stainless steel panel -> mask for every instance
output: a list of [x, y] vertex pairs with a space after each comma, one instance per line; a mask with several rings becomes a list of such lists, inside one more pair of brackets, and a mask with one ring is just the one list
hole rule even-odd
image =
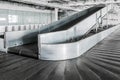
[[39, 44], [38, 42], [39, 50], [39, 58], [43, 60], [62, 60], [74, 58], [78, 57], [87, 51], [99, 42], [109, 35], [119, 27], [120, 26], [116, 26], [111, 28], [101, 32], [89, 37], [84, 39], [77, 42], [70, 43], [56, 44], [43, 44], [39, 42], [41, 42], [40, 39], [40, 35], [38, 36], [38, 40]]
[[30, 30], [20, 31], [6, 32], [5, 35], [5, 46], [6, 48], [11, 47], [12, 47], [25, 44], [30, 43], [37, 41], [37, 36], [39, 33], [39, 29], [35, 29], [37, 30]]
[[72, 30], [63, 31], [55, 32], [51, 33], [41, 34], [40, 38], [41, 36], [41, 43], [57, 43], [66, 41], [74, 36], [74, 30], [70, 29]]
[[[51, 33], [47, 33], [47, 34], [42, 36], [41, 38], [41, 42], [44, 43], [48, 42], [49, 44], [49, 42], [54, 43], [61, 42], [66, 40], [66, 32], [65, 31], [61, 31], [59, 32]], [[56, 35], [57, 35], [57, 36], [56, 37]]]
[[[87, 18], [79, 23], [77, 24], [79, 25], [75, 25], [75, 30], [76, 28], [75, 32], [76, 36], [74, 37], [79, 36], [81, 36], [85, 34], [91, 27], [94, 27], [92, 26], [96, 24], [96, 13], [92, 15]], [[74, 30], [74, 25], [73, 28]]]

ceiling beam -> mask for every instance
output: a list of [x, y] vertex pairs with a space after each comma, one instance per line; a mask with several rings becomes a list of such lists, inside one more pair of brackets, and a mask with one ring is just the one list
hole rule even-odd
[[99, 2], [87, 2], [83, 3], [77, 2], [72, 4], [72, 3], [68, 5], [71, 6], [79, 6], [77, 5], [82, 6], [92, 5], [103, 4], [113, 4], [120, 3], [120, 1], [105, 1], [107, 2], [99, 1], [101, 2], [97, 1]]
[[59, 4], [48, 3], [40, 0], [10, 0], [8, 1], [13, 1], [23, 3], [36, 5], [40, 6], [38, 5], [43, 6], [54, 8], [57, 8], [65, 10], [67, 10], [80, 11], [84, 9], [73, 8], [73, 6], [86, 6], [91, 5], [104, 4], [110, 4], [113, 3], [111, 4], [120, 3], [120, 1], [108, 1], [102, 2], [104, 1], [96, 2], [88, 2], [82, 3], [78, 1], [79, 2], [74, 2], [73, 5], [71, 1], [71, 4], [62, 5], [61, 3], [61, 5]]
[[82, 11], [79, 9], [75, 9], [68, 6], [55, 4], [51, 3], [48, 3], [36, 0], [8, 0], [10, 1], [14, 1], [22, 3], [31, 4], [37, 5], [50, 7], [55, 8], [57, 8], [65, 10], [69, 10], [78, 11]]

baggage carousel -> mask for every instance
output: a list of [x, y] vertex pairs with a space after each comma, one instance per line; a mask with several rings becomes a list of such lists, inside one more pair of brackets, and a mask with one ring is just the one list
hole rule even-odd
[[[79, 57], [74, 59], [61, 61], [47, 61], [30, 58], [16, 55], [14, 54], [1, 54], [0, 57], [0, 80], [120, 80], [120, 29], [118, 30], [100, 42], [95, 46], [87, 52]], [[2, 51], [1, 53], [3, 53]]]
[[[48, 26], [48, 27], [44, 29], [40, 29], [40, 31], [34, 30], [35, 31], [28, 30], [30, 31], [21, 31], [7, 32], [5, 38], [4, 43], [6, 44], [4, 45], [7, 49], [7, 51], [6, 52], [15, 54], [19, 55], [26, 56], [34, 58], [39, 59], [39, 55], [41, 54], [40, 52], [40, 48], [42, 49], [42, 45], [41, 44], [45, 42], [43, 41], [49, 42], [51, 38], [52, 40], [52, 42], [55, 43], [54, 41], [59, 41], [57, 42], [60, 43], [65, 43], [67, 42], [62, 42], [64, 41], [68, 41], [67, 43], [71, 43], [72, 43], [71, 38], [74, 39], [74, 37], [78, 38], [82, 38], [80, 37], [92, 28], [90, 27], [93, 27], [96, 23], [96, 14], [101, 12], [99, 11], [102, 10], [106, 9], [105, 5], [100, 4], [82, 11], [75, 14], [71, 16], [67, 17], [62, 20], [60, 20], [51, 24], [44, 26], [44, 27]], [[63, 36], [60, 36], [65, 32], [61, 32], [59, 31], [64, 31], [66, 32], [64, 33], [68, 32], [68, 35], [73, 35], [69, 37], [68, 38]], [[88, 26], [87, 24], [88, 28], [83, 31], [83, 29], [81, 30], [81, 28], [83, 28], [84, 23], [85, 25], [87, 20], [89, 24]], [[76, 32], [74, 32], [75, 27], [79, 29], [80, 28], [81, 31]], [[54, 34], [56, 35], [53, 34], [51, 35], [52, 32], [57, 32], [60, 34]], [[47, 36], [46, 34], [44, 36], [44, 30], [45, 32], [45, 33], [51, 34]], [[57, 40], [56, 40], [57, 35], [58, 36], [60, 37], [60, 41], [59, 39]], [[75, 33], [80, 33], [80, 34], [76, 36], [75, 37]], [[92, 18], [94, 21], [93, 23], [91, 20]], [[41, 35], [39, 36], [38, 35], [39, 33]], [[38, 37], [41, 37], [40, 40]], [[43, 36], [42, 38], [41, 36], [42, 34]], [[50, 31], [50, 32], [47, 31], [51, 30]], [[10, 36], [12, 35], [13, 37]], [[81, 33], [79, 32], [83, 32]], [[38, 46], [40, 46], [41, 45], [41, 47]], [[48, 51], [47, 49], [46, 51]], [[100, 17], [100, 14], [99, 15]]]

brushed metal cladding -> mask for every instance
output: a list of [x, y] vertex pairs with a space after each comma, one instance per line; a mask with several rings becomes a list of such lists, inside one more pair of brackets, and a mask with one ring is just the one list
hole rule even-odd
[[[96, 20], [96, 16], [99, 17], [100, 17], [100, 10], [90, 16], [81, 21], [67, 30], [56, 32], [49, 33], [43, 34], [41, 34], [40, 38], [41, 36], [41, 43], [58, 43], [59, 42], [60, 43], [68, 40], [72, 38], [84, 35], [90, 28], [91, 30], [91, 26], [92, 28], [96, 23], [97, 25]], [[107, 10], [108, 8], [106, 7], [102, 9], [101, 8], [101, 12], [103, 10], [102, 18], [107, 12]], [[109, 6], [108, 6], [110, 11], [110, 9], [112, 8]]]
[[16, 46], [30, 43], [35, 42], [37, 42], [37, 35], [38, 35], [40, 30], [38, 29], [33, 29], [35, 30], [30, 30], [20, 31], [6, 32], [5, 33], [5, 48], [12, 47]]
[[84, 39], [77, 42], [70, 43], [52, 44], [48, 44], [40, 43], [40, 35], [39, 35], [38, 40], [39, 44], [38, 42], [39, 50], [39, 58], [43, 60], [62, 60], [74, 58], [78, 57], [87, 51], [94, 46], [99, 42], [109, 35], [116, 30], [119, 26], [120, 25], [113, 27], [101, 32], [96, 34]]

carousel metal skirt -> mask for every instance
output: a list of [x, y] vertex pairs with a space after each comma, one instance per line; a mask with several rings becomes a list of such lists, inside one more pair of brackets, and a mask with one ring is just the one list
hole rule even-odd
[[24, 57], [12, 54], [1, 54], [0, 57], [0, 80], [120, 80], [120, 30], [118, 30], [106, 38], [87, 52], [79, 57], [74, 59], [62, 61], [47, 61], [34, 59], [26, 57]]
[[[19, 55], [33, 58], [45, 60], [63, 60], [70, 59], [78, 57], [87, 51], [94, 46], [99, 42], [109, 35], [117, 29], [118, 29], [119, 25], [118, 26], [112, 27], [109, 28], [105, 30], [95, 34], [90, 35], [92, 36], [87, 36], [85, 39], [79, 40], [75, 42], [66, 43], [56, 44], [39, 44], [38, 46], [38, 43], [34, 43], [22, 45], [8, 48], [8, 53], [16, 54]], [[40, 41], [40, 40], [41, 39], [37, 40]]]
[[[107, 36], [112, 34], [112, 32], [116, 31], [119, 27], [119, 25], [115, 26], [109, 28], [105, 30], [103, 30], [100, 32], [94, 34], [90, 36], [88, 36], [83, 39], [78, 40], [73, 42], [69, 42], [57, 43], [53, 44], [47, 43], [49, 44], [43, 43], [43, 44], [41, 43], [40, 45], [40, 42], [38, 42], [38, 46], [41, 46], [37, 48], [39, 48], [39, 58], [43, 60], [63, 60], [75, 58], [80, 56], [86, 52], [94, 46], [101, 41], [106, 37], [107, 37]], [[39, 37], [38, 40], [39, 41], [42, 41], [41, 37]], [[51, 37], [54, 39], [55, 37]], [[57, 38], [57, 35], [56, 37]], [[49, 39], [48, 40], [49, 42]]]

